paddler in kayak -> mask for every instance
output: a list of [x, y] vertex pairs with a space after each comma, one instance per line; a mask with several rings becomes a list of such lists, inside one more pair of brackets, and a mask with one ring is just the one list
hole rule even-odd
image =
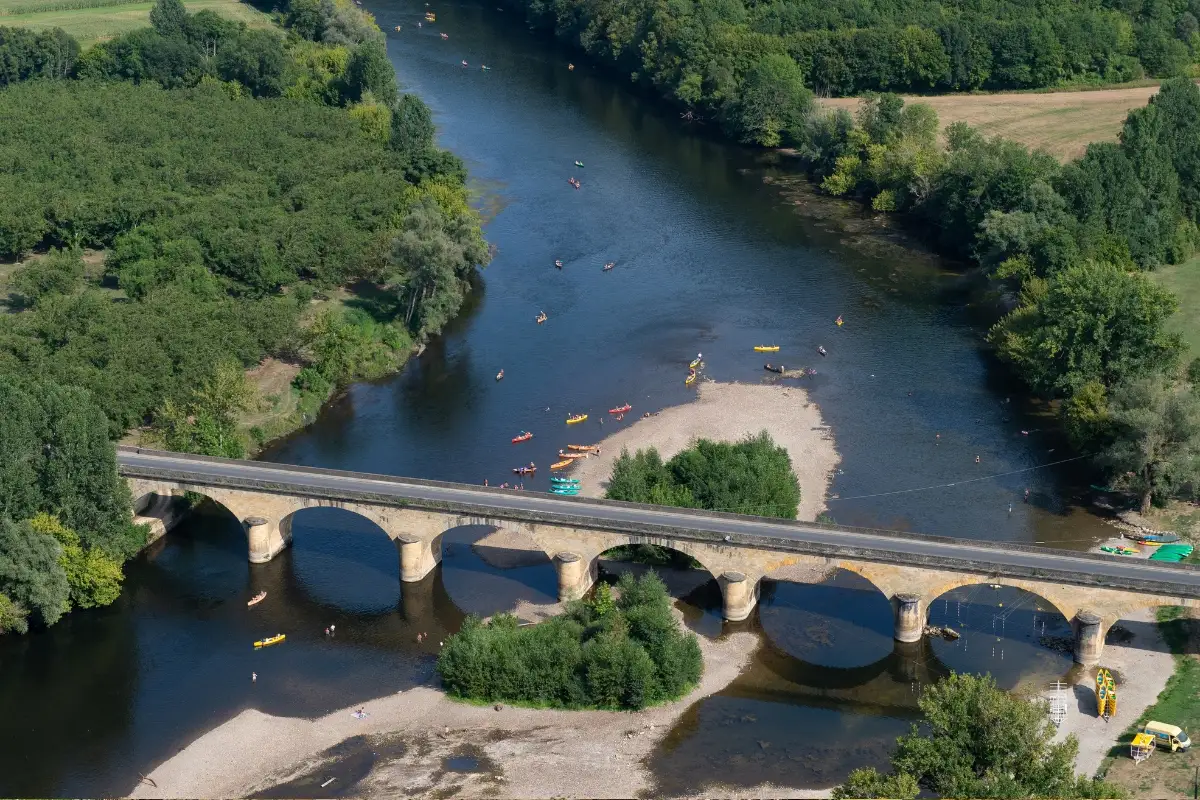
[[563, 269], [563, 261], [561, 260], [557, 260], [557, 258], [554, 262], [555, 267], [559, 269]]
[[820, 355], [825, 356], [827, 355], [827, 352], [823, 346], [818, 346], [817, 350]]
[[836, 319], [835, 321], [836, 325], [840, 327], [843, 326], [843, 319], [841, 315], [839, 315]]

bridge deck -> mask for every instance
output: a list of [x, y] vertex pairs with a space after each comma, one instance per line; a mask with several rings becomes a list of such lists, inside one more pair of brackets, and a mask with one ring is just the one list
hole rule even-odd
[[992, 576], [1051, 581], [1067, 584], [1129, 590], [1183, 598], [1200, 598], [1200, 568], [1028, 546], [816, 524], [712, 512], [661, 507], [363, 473], [195, 456], [124, 447], [118, 449], [118, 469], [124, 476], [323, 499], [364, 502], [454, 513], [467, 517], [569, 526], [657, 538], [679, 539], [807, 554], [954, 570]]

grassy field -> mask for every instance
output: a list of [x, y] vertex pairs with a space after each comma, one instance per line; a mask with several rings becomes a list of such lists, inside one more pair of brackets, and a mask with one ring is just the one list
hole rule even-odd
[[[77, 39], [84, 47], [147, 25], [153, 1], [123, 2], [116, 0], [0, 0], [0, 25], [38, 29], [60, 27]], [[253, 27], [267, 27], [271, 25], [270, 17], [249, 5], [235, 0], [184, 0], [187, 11], [194, 13], [208, 8], [228, 18], [242, 21]]]
[[1178, 265], [1162, 267], [1152, 272], [1151, 276], [1159, 283], [1174, 292], [1180, 302], [1180, 309], [1168, 323], [1168, 329], [1182, 335], [1190, 350], [1190, 354], [1185, 357], [1190, 360], [1200, 355], [1200, 255]]
[[[1029, 146], [1042, 148], [1063, 160], [1081, 155], [1088, 143], [1095, 141], [1115, 141], [1128, 111], [1146, 104], [1158, 87], [1154, 85], [1093, 90], [972, 95], [948, 95], [932, 97], [906, 97], [908, 101], [928, 104], [938, 112], [942, 127], [957, 121], [964, 121], [988, 135], [1001, 135]], [[835, 98], [820, 101], [830, 106], [852, 108], [858, 105], [858, 98]]]
[[[1133, 798], [1190, 798], [1196, 790], [1195, 780], [1200, 762], [1200, 746], [1194, 746], [1185, 753], [1156, 752], [1147, 762], [1136, 766], [1129, 756], [1129, 744], [1139, 725], [1152, 720], [1178, 725], [1194, 737], [1200, 729], [1200, 662], [1196, 656], [1200, 627], [1179, 608], [1159, 609], [1158, 618], [1164, 637], [1175, 656], [1176, 670], [1154, 704], [1143, 713], [1137, 723], [1124, 733], [1100, 771], [1106, 778], [1125, 787]], [[1136, 675], [1125, 678], [1136, 680]]]

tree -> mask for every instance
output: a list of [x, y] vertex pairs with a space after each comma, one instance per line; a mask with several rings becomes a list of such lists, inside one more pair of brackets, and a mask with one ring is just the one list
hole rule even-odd
[[[86, 547], [95, 547], [121, 562], [130, 557], [145, 543], [145, 530], [132, 525], [132, 500], [125, 482], [117, 474], [115, 449], [108, 437], [108, 422], [87, 393], [75, 387], [65, 387], [46, 381], [21, 382], [10, 376], [0, 375], [0, 406], [6, 410], [0, 417], [0, 513], [14, 520], [26, 520], [41, 512], [54, 514], [79, 535]], [[19, 597], [9, 594], [12, 599], [23, 602]]]
[[785, 54], [772, 53], [760, 57], [746, 74], [739, 95], [733, 104], [730, 123], [743, 142], [758, 144], [767, 147], [779, 146], [785, 136], [796, 131], [812, 104], [812, 93], [803, 85], [803, 77], [794, 60]]
[[664, 464], [656, 450], [638, 451], [633, 457], [625, 450], [615, 464], [606, 494], [609, 499], [790, 518], [795, 518], [800, 500], [800, 490], [786, 450], [776, 445], [765, 430], [755, 437], [749, 437], [735, 444], [699, 440]]
[[155, 4], [151, 10], [149, 16], [151, 26], [161, 35], [169, 38], [182, 36], [186, 26], [188, 16], [182, 0], [156, 0]]
[[1035, 390], [1049, 397], [1069, 396], [1092, 380], [1110, 387], [1123, 380], [1170, 369], [1177, 362], [1183, 346], [1178, 335], [1166, 333], [1162, 326], [1178, 305], [1173, 296], [1141, 273], [1128, 273], [1112, 265], [1086, 261], [1052, 277], [1047, 284], [1026, 288], [1022, 306], [997, 323], [989, 335], [1001, 358], [1012, 363], [1024, 380]]
[[8, 632], [25, 633], [28, 628], [27, 620], [28, 612], [24, 607], [10, 599], [7, 595], [0, 593], [0, 634]]
[[71, 294], [82, 287], [84, 275], [84, 265], [79, 251], [70, 251], [53, 249], [44, 257], [31, 260], [14, 272], [10, 283], [27, 305], [34, 305], [44, 296], [54, 294]]
[[1117, 483], [1125, 486], [1139, 494], [1143, 513], [1149, 510], [1152, 498], [1163, 498], [1200, 477], [1200, 398], [1185, 388], [1173, 385], [1160, 374], [1122, 384], [1113, 391], [1109, 406], [1109, 413], [1112, 442], [1099, 457], [1100, 463], [1111, 470]]
[[95, 548], [84, 548], [77, 533], [62, 525], [56, 517], [42, 512], [29, 521], [30, 527], [34, 532], [54, 538], [61, 548], [59, 563], [64, 572], [70, 592], [68, 606], [87, 608], [110, 605], [120, 594], [123, 576], [121, 563]]
[[239, 414], [252, 408], [257, 398], [255, 390], [246, 379], [240, 364], [227, 360], [217, 366], [214, 374], [195, 390], [189, 402], [181, 407], [168, 399], [156, 413], [153, 425], [154, 433], [168, 450], [229, 458], [243, 458], [245, 454], [245, 442], [238, 430]]
[[413, 153], [433, 146], [435, 129], [430, 110], [421, 98], [415, 95], [406, 93], [400, 96], [392, 115], [390, 146], [395, 150], [405, 153]]
[[1046, 701], [1029, 701], [1000, 690], [991, 676], [952, 673], [947, 679], [924, 688], [919, 700], [924, 727], [913, 726], [909, 735], [900, 737], [891, 759], [892, 774], [884, 776], [872, 769], [854, 771], [849, 782], [835, 790], [834, 798], [881, 797], [916, 797], [918, 787], [944, 797], [997, 798], [1038, 797], [1069, 798], [1111, 798], [1124, 796], [1120, 787], [1074, 774], [1074, 761], [1079, 746], [1074, 734], [1055, 744], [1055, 730], [1049, 721]]
[[222, 80], [235, 81], [246, 87], [255, 97], [275, 97], [283, 92], [283, 76], [286, 68], [287, 60], [280, 37], [270, 31], [260, 30], [246, 30], [219, 51], [216, 63], [217, 71]]
[[[53, 537], [34, 531], [28, 521], [16, 522], [6, 515], [0, 518], [0, 592], [13, 603], [36, 614], [39, 621], [52, 626], [69, 608], [69, 588], [65, 572], [59, 562], [61, 548]], [[21, 632], [25, 632], [24, 621], [16, 622], [10, 609], [10, 622]]]
[[365, 93], [369, 93], [378, 101], [389, 107], [395, 104], [398, 97], [395, 70], [387, 56], [384, 44], [377, 40], [369, 40], [359, 45], [353, 50], [347, 68], [343, 93], [343, 101], [347, 103], [361, 101]]

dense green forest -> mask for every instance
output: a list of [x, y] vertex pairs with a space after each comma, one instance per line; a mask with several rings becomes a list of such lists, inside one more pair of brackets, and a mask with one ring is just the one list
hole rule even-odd
[[655, 447], [632, 454], [625, 449], [614, 464], [606, 492], [608, 499], [795, 519], [802, 494], [787, 451], [775, 443], [764, 430], [757, 437], [749, 437], [737, 443], [719, 442], [700, 439], [664, 463]]
[[615, 601], [607, 584], [599, 583], [591, 599], [571, 602], [564, 613], [535, 625], [520, 626], [513, 615], [498, 615], [485, 624], [476, 617], [468, 617], [459, 632], [451, 636], [438, 656], [437, 670], [450, 695], [476, 701], [499, 701], [551, 707], [634, 710], [680, 697], [698, 682], [704, 665], [695, 635], [684, 631], [672, 612], [671, 599], [662, 581], [651, 571], [638, 579], [627, 573], [619, 581]]
[[[0, 27], [0, 104], [5, 122], [0, 144], [0, 257], [20, 265], [7, 271], [8, 313], [0, 314], [0, 392], [6, 392], [0, 442], [9, 476], [0, 492], [0, 631], [54, 622], [68, 607], [107, 604], [120, 592], [121, 564], [144, 544], [146, 532], [131, 525], [130, 499], [116, 472], [112, 440], [139, 426], [172, 450], [242, 456], [247, 443], [236, 422], [256, 402], [243, 371], [270, 355], [303, 365], [294, 386], [315, 408], [340, 384], [389, 371], [454, 316], [488, 252], [476, 214], [467, 205], [463, 163], [434, 146], [431, 113], [418, 97], [400, 94], [378, 27], [347, 0], [297, 0], [278, 14], [285, 31], [252, 30], [206, 11], [189, 15], [178, 0], [159, 0], [150, 15], [151, 25], [83, 51], [61, 31], [38, 33]], [[317, 301], [322, 295], [352, 283], [372, 287], [351, 306]], [[93, 432], [59, 444], [60, 417]], [[85, 261], [84, 250], [104, 252], [102, 264]]]
[[1115, 83], [1147, 77], [1170, 77], [1189, 73], [1200, 52], [1200, 0], [980, 0], [971, 3], [924, 0], [766, 0], [699, 0], [685, 3], [642, 0], [514, 0], [532, 23], [583, 49], [601, 63], [648, 86], [694, 115], [715, 119], [733, 136], [766, 144], [745, 121], [760, 104], [778, 106], [782, 119], [791, 117], [809, 91], [824, 95], [848, 95], [867, 91], [934, 92], [1040, 88], [1069, 83]]

